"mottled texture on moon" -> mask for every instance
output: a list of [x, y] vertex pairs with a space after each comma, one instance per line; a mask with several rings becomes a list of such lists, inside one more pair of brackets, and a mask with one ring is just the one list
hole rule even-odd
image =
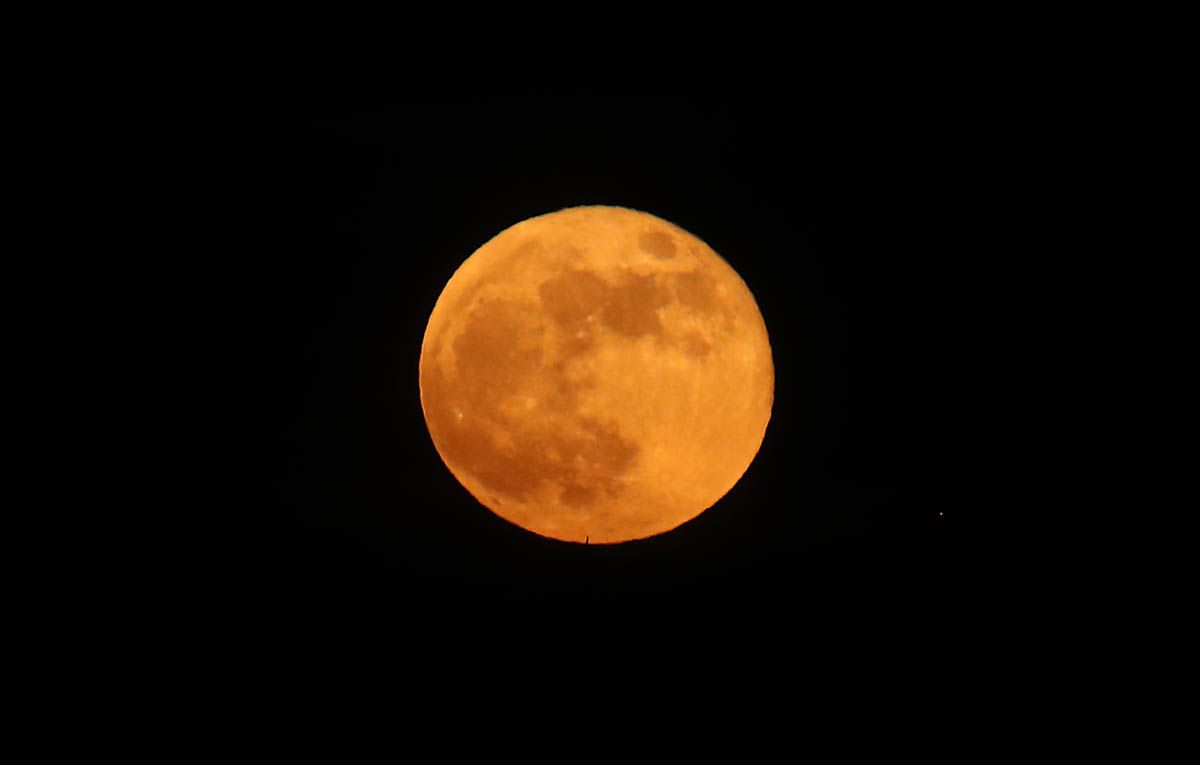
[[761, 445], [773, 405], [774, 369], [766, 328], [752, 294], [734, 270], [699, 238], [656, 216], [623, 208], [595, 206], [568, 209], [522, 221], [482, 245], [453, 275], [433, 309], [424, 338], [419, 369], [422, 406], [433, 442], [450, 471], [476, 499], [503, 518], [543, 536], [574, 542], [608, 543], [648, 537], [676, 528], [716, 503], [744, 474]]

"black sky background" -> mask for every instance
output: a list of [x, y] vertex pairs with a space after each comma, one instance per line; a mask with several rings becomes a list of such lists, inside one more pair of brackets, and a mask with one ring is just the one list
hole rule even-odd
[[[640, 104], [532, 99], [458, 104], [417, 103], [381, 109], [233, 121], [223, 129], [241, 170], [230, 180], [230, 209], [246, 226], [229, 260], [228, 331], [226, 386], [237, 390], [239, 431], [227, 434], [230, 459], [244, 480], [223, 495], [213, 522], [229, 547], [216, 575], [235, 595], [229, 605], [260, 623], [298, 619], [317, 634], [350, 623], [429, 642], [448, 623], [491, 632], [560, 632], [602, 625], [615, 636], [651, 624], [750, 642], [858, 635], [857, 640], [944, 635], [971, 614], [997, 575], [1001, 546], [985, 522], [1005, 501], [995, 475], [997, 388], [980, 347], [991, 341], [977, 306], [994, 292], [992, 274], [1004, 256], [1003, 215], [1015, 146], [992, 114], [949, 93], [930, 99], [893, 91], [835, 99], [649, 101]], [[425, 429], [418, 395], [417, 364], [425, 323], [443, 286], [461, 262], [496, 233], [525, 218], [584, 203], [628, 206], [666, 218], [704, 239], [736, 269], [755, 295], [769, 330], [776, 369], [775, 405], [762, 449], [745, 476], [718, 505], [668, 535], [616, 546], [578, 546], [545, 539], [508, 524], [475, 502], [443, 465]]]

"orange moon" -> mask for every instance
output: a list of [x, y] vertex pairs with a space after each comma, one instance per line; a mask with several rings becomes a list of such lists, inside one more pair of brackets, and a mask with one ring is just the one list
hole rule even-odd
[[695, 235], [653, 215], [620, 207], [588, 206], [567, 209], [521, 221], [495, 236], [464, 261], [444, 288], [428, 320], [419, 363], [420, 397], [428, 429], [438, 453], [457, 480], [483, 505], [514, 524], [545, 537], [572, 542], [615, 543], [658, 535], [694, 518], [721, 499], [745, 473], [761, 446], [774, 402], [774, 368], [766, 326], [750, 290], [730, 265]]

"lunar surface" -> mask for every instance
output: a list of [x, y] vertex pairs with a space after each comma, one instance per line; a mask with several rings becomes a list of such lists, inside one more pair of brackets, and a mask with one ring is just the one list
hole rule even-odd
[[747, 470], [762, 443], [773, 403], [774, 371], [766, 327], [751, 292], [730, 265], [693, 234], [650, 214], [622, 208], [594, 206], [572, 208], [522, 221], [501, 232], [470, 256], [452, 276], [434, 307], [426, 329], [419, 366], [421, 402], [433, 444], [454, 476], [478, 501], [503, 518], [540, 535], [570, 542], [613, 543], [662, 534], [693, 518], [720, 500]]

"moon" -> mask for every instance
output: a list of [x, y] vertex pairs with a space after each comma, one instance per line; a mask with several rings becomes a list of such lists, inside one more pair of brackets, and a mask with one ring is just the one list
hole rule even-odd
[[466, 490], [497, 515], [535, 534], [569, 542], [616, 543], [653, 536], [675, 529], [717, 503], [743, 476], [762, 444], [774, 400], [774, 367], [766, 326], [750, 290], [730, 265], [695, 235], [652, 214], [619, 207], [585, 205], [524, 220], [497, 234], [462, 263], [444, 288], [428, 320], [419, 361], [420, 398], [429, 433], [442, 460]]

